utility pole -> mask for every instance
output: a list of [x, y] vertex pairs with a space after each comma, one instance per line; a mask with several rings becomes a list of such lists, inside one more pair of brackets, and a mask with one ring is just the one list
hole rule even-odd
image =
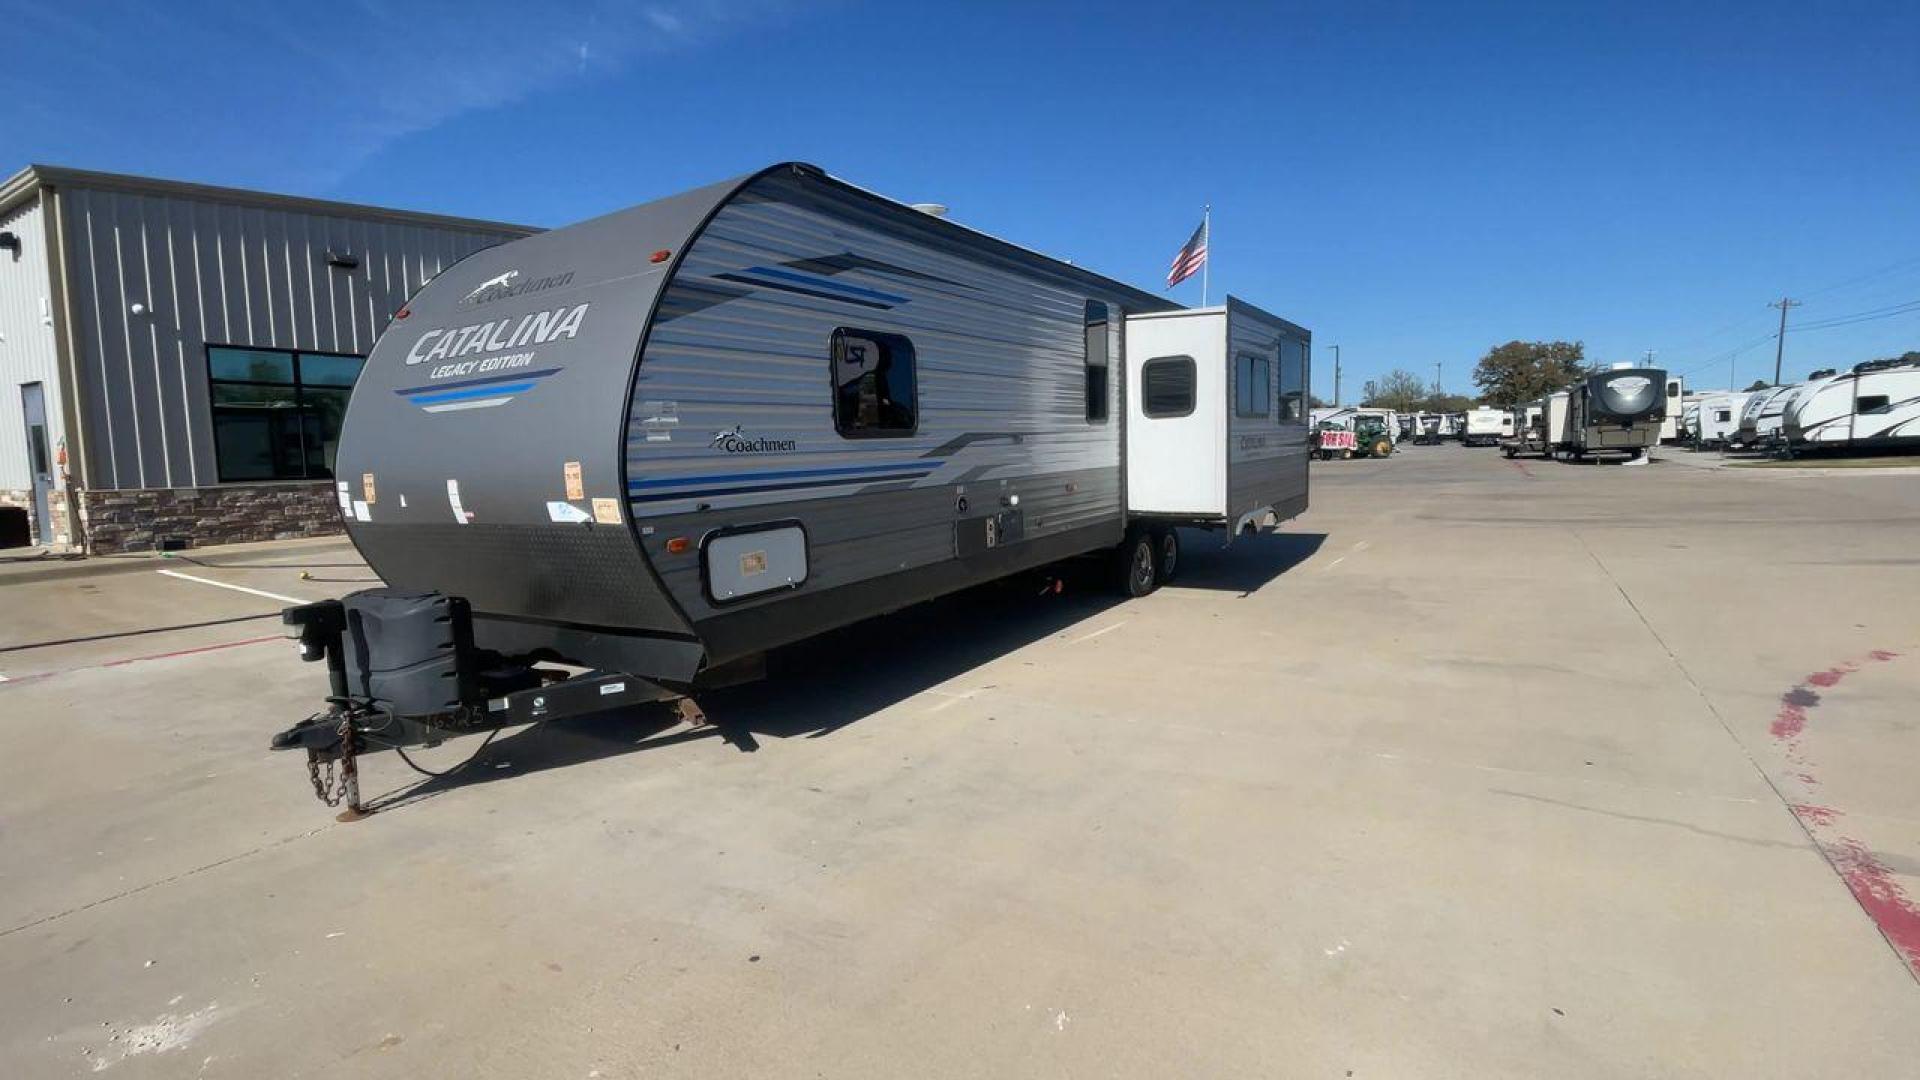
[[1792, 307], [1801, 306], [1801, 302], [1784, 297], [1780, 301], [1767, 305], [1779, 308], [1781, 313], [1779, 331], [1777, 336], [1776, 351], [1776, 361], [1773, 384], [1776, 387], [1780, 385], [1785, 335], [1788, 311]]
[[1435, 366], [1436, 372], [1436, 376], [1434, 386], [1434, 392], [1437, 397], [1442, 391], [1442, 381], [1441, 376], [1442, 366], [1442, 362], [1436, 362]]
[[1653, 366], [1656, 350], [1652, 349], [1645, 350], [1645, 360], [1647, 368]]
[[1340, 403], [1341, 389], [1341, 374], [1340, 345], [1334, 343], [1332, 347], [1334, 354], [1334, 388], [1333, 405], [1338, 407]]

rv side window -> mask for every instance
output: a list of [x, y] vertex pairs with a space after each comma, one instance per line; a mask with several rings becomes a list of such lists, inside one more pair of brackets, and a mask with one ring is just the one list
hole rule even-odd
[[917, 417], [915, 354], [911, 342], [904, 336], [842, 327], [833, 332], [830, 345], [836, 430], [845, 438], [904, 437], [915, 432]]
[[1236, 356], [1235, 379], [1236, 416], [1247, 418], [1267, 418], [1271, 411], [1271, 364], [1267, 358], [1242, 352]]
[[1863, 395], [1856, 398], [1856, 411], [1863, 414], [1874, 413], [1882, 413], [1890, 411], [1890, 395]]
[[1667, 397], [1674, 398], [1681, 396], [1681, 384], [1677, 381], [1669, 381], [1667, 388]]
[[1084, 378], [1085, 416], [1088, 423], [1101, 424], [1107, 423], [1109, 412], [1109, 309], [1106, 303], [1090, 300], [1085, 304], [1084, 339]]
[[1150, 418], [1170, 418], [1190, 415], [1194, 411], [1196, 370], [1193, 357], [1182, 355], [1152, 358], [1142, 366], [1141, 397], [1144, 414]]
[[1280, 405], [1278, 418], [1281, 423], [1304, 422], [1307, 415], [1306, 386], [1307, 380], [1307, 346], [1304, 341], [1282, 338], [1279, 347], [1279, 371]]
[[1715, 412], [1716, 423], [1727, 423], [1731, 422], [1732, 415], [1730, 409], [1720, 409]]

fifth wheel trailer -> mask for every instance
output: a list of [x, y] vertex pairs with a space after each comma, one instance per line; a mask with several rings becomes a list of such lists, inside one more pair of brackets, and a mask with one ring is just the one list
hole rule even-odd
[[1575, 458], [1603, 452], [1619, 452], [1639, 457], [1657, 444], [1666, 416], [1668, 379], [1662, 369], [1624, 367], [1589, 375], [1570, 389], [1568, 424], [1570, 451]]
[[314, 780], [319, 795], [356, 804], [355, 752], [690, 693], [766, 650], [959, 589], [1082, 554], [1105, 555], [1129, 594], [1147, 593], [1178, 565], [1177, 525], [1239, 530], [1279, 522], [1307, 508], [1309, 333], [1240, 301], [1199, 312], [844, 183], [811, 166], [791, 163], [479, 252], [450, 267], [407, 302], [374, 347], [346, 409], [337, 459], [338, 500], [351, 540], [388, 586], [284, 613], [306, 659], [329, 664], [330, 708], [273, 740], [341, 771], [340, 787]]

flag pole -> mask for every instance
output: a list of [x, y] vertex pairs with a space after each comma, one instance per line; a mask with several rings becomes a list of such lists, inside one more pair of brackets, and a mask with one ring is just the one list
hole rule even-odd
[[1211, 257], [1210, 204], [1204, 204], [1203, 209], [1203, 238], [1206, 248], [1206, 254], [1202, 262], [1203, 279], [1202, 296], [1202, 307], [1207, 306], [1209, 287], [1209, 278]]

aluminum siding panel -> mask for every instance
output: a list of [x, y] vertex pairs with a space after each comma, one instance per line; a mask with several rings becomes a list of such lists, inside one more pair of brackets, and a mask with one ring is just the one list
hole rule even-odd
[[[440, 228], [220, 203], [201, 199], [71, 187], [64, 190], [77, 317], [73, 337], [96, 391], [84, 405], [93, 444], [88, 479], [95, 488], [206, 486], [217, 483], [205, 362], [206, 343], [365, 354], [391, 314], [428, 279], [467, 254], [517, 237], [514, 233]], [[328, 249], [350, 251], [362, 261], [350, 271], [326, 264]], [[148, 309], [137, 317], [129, 309], [136, 301]]]
[[[1228, 516], [1235, 520], [1258, 508], [1278, 505], [1307, 495], [1309, 449], [1305, 412], [1300, 420], [1282, 422], [1277, 419], [1282, 403], [1280, 393], [1280, 342], [1283, 336], [1299, 342], [1302, 349], [1307, 349], [1309, 341], [1230, 302], [1228, 306], [1228, 363], [1227, 438]], [[1238, 366], [1235, 359], [1243, 352], [1268, 358], [1272, 410], [1269, 417], [1240, 417], [1235, 407]], [[1301, 388], [1303, 398], [1311, 382], [1310, 352]]]
[[[851, 200], [837, 207], [800, 194], [783, 174], [761, 181], [718, 213], [682, 262], [651, 329], [634, 388], [627, 454], [630, 506], [636, 522], [656, 527], [643, 541], [670, 592], [695, 621], [714, 612], [701, 591], [698, 557], [666, 555], [665, 540], [734, 523], [797, 518], [810, 532], [809, 589], [829, 588], [954, 558], [958, 498], [969, 499], [969, 517], [1000, 510], [1003, 499], [1018, 495], [1027, 539], [1103, 522], [1121, 528], [1119, 325], [1110, 324], [1109, 421], [1089, 425], [1084, 400], [1085, 301], [1099, 297], [979, 262], [964, 254], [909, 240], [890, 230], [886, 214]], [[915, 346], [919, 429], [911, 438], [845, 439], [834, 430], [829, 352], [831, 334], [839, 327], [904, 335]], [[744, 283], [737, 276], [756, 266], [819, 277], [795, 262], [852, 255], [865, 263], [828, 279], [900, 300], [879, 308]], [[887, 467], [927, 473], [909, 480], [671, 499], [665, 493], [752, 483], [755, 472]], [[715, 435], [737, 427], [749, 438], [794, 442], [791, 453], [729, 453], [714, 446]], [[646, 423], [669, 402], [678, 417], [666, 441], [662, 425]], [[777, 603], [779, 593], [738, 605]]]
[[44, 384], [50, 446], [65, 437], [58, 359], [54, 336], [51, 284], [43, 201], [33, 198], [0, 218], [0, 231], [13, 232], [21, 241], [19, 252], [0, 251], [0, 489], [28, 489], [31, 485], [20, 385], [36, 381]]

